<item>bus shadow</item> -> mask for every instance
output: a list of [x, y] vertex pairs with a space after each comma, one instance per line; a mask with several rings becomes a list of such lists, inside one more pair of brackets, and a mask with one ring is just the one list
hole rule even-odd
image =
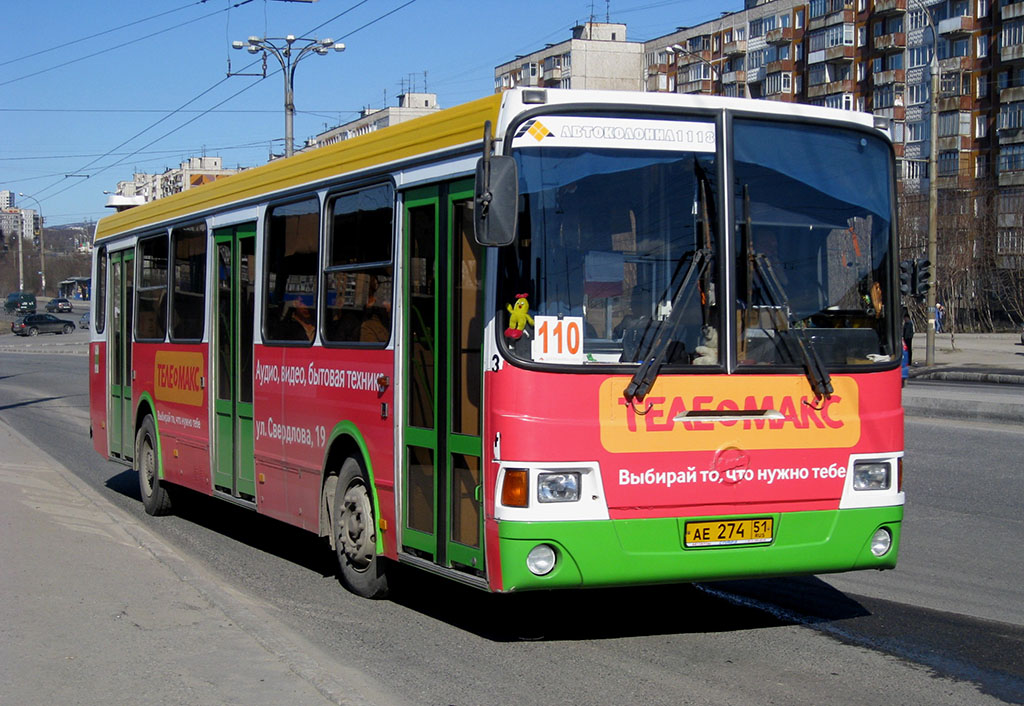
[[403, 567], [398, 572], [397, 589], [390, 598], [396, 603], [492, 641], [573, 641], [661, 635], [717, 633], [846, 620], [871, 614], [862, 605], [816, 577], [750, 580], [709, 584], [683, 584], [607, 589], [570, 590], [492, 595]]
[[[223, 536], [239, 543], [277, 557], [325, 577], [336, 576], [337, 570], [333, 555], [325, 543], [309, 532], [221, 500], [176, 486], [172, 498], [172, 514], [179, 519]], [[107, 479], [105, 484], [109, 489], [141, 503], [138, 476], [134, 470], [127, 469]]]

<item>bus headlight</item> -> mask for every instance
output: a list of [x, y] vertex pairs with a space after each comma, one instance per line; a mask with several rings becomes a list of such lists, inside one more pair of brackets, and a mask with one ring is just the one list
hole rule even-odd
[[877, 530], [872, 537], [870, 548], [873, 555], [877, 557], [882, 557], [890, 550], [892, 543], [892, 537], [888, 529], [883, 527]]
[[529, 553], [526, 560], [527, 567], [530, 572], [538, 576], [543, 576], [551, 572], [554, 567], [556, 560], [556, 555], [554, 550], [550, 545], [544, 544], [540, 544], [533, 548]]
[[884, 490], [889, 489], [891, 481], [890, 463], [883, 461], [859, 460], [854, 462], [853, 475], [853, 488], [858, 491], [877, 490]]
[[575, 502], [580, 499], [580, 472], [558, 472], [556, 473], [542, 473], [538, 474], [537, 497], [540, 503]]

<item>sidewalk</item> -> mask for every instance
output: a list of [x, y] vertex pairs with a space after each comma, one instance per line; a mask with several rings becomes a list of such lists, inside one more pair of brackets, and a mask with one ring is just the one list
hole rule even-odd
[[[991, 421], [1024, 424], [1024, 349], [1019, 334], [957, 334], [952, 342], [949, 334], [936, 334], [934, 366], [925, 366], [926, 348], [926, 334], [915, 334], [913, 350], [916, 364], [910, 368], [910, 379], [903, 391], [904, 410], [908, 417], [946, 418], [977, 421]], [[959, 388], [955, 385], [928, 385], [917, 382], [923, 380], [962, 382], [993, 383], [991, 389], [981, 393], [975, 388]]]
[[[272, 619], [255, 600], [233, 592], [178, 555], [133, 518], [117, 508], [9, 427], [0, 423], [0, 512], [4, 535], [0, 547], [0, 687], [4, 704], [244, 704], [248, 706], [289, 704], [370, 703], [351, 688], [363, 680], [358, 674], [342, 675], [336, 663], [331, 674], [309, 655], [316, 653]], [[363, 682], [356, 689], [364, 694], [369, 691]]]

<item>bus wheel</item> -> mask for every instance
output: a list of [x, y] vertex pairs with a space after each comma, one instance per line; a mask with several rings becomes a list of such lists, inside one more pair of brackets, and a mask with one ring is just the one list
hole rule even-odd
[[140, 490], [145, 510], [148, 514], [154, 516], [167, 514], [171, 508], [171, 498], [159, 480], [155, 428], [151, 416], [147, 415], [140, 426], [136, 438], [134, 464], [139, 476]]
[[368, 598], [385, 598], [388, 592], [388, 582], [384, 565], [386, 560], [376, 554], [377, 527], [373, 512], [373, 506], [366, 478], [358, 461], [350, 457], [343, 462], [334, 496], [334, 511], [332, 515], [332, 527], [342, 583], [355, 594]]

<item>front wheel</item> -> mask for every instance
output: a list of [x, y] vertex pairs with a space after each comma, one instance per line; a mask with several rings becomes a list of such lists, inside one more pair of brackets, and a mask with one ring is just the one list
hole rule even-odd
[[359, 462], [353, 458], [349, 458], [343, 463], [335, 490], [332, 518], [332, 529], [336, 553], [339, 564], [341, 581], [352, 592], [365, 598], [383, 598], [387, 596], [389, 589], [385, 564], [387, 560], [377, 555], [377, 527], [368, 482]]
[[134, 465], [139, 477], [140, 491], [146, 513], [155, 516], [168, 514], [171, 509], [171, 498], [159, 479], [157, 451], [155, 427], [151, 416], [147, 415], [140, 426], [136, 436]]
[[63, 327], [62, 333], [65, 334], [70, 334], [74, 332], [74, 326], [70, 324], [68, 324]]

